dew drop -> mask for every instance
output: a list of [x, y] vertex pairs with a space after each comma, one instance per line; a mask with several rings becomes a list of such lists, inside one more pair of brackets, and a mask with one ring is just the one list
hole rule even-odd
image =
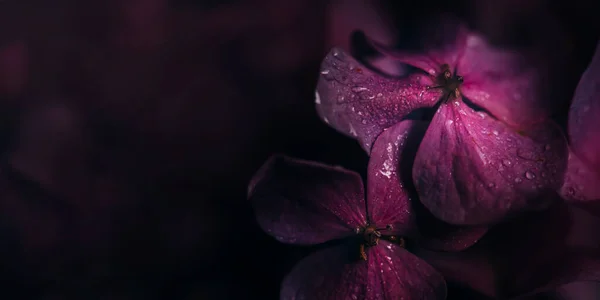
[[345, 101], [345, 97], [343, 95], [339, 95], [337, 98], [337, 102], [339, 103], [343, 103]]
[[330, 73], [331, 72], [327, 69], [325, 69], [321, 71], [321, 73], [322, 75], [326, 75]]
[[375, 96], [380, 97], [384, 96], [383, 95], [382, 93], [379, 93]]
[[492, 133], [496, 136], [500, 135], [498, 134], [500, 133], [496, 130], [493, 130]]
[[502, 161], [503, 165], [507, 166], [511, 166], [512, 164], [513, 163], [509, 160], [506, 159]]
[[514, 182], [515, 180], [515, 183], [521, 183], [522, 181], [523, 180], [519, 177], [515, 178]]
[[356, 93], [368, 90], [368, 89], [364, 87], [357, 86], [352, 88], [351, 87], [352, 92], [356, 92]]
[[491, 188], [495, 187], [495, 184], [494, 183], [490, 183], [489, 182], [488, 187]]
[[535, 178], [536, 176], [533, 172], [529, 171], [526, 171], [525, 176], [527, 179], [531, 180]]

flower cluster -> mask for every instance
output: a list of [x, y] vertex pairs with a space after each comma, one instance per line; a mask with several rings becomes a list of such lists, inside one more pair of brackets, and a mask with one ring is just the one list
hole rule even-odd
[[[550, 74], [524, 51], [492, 46], [484, 37], [458, 22], [442, 21], [433, 32], [423, 33], [430, 40], [416, 50], [390, 48], [367, 38], [368, 46], [382, 55], [405, 65], [407, 71], [401, 76], [384, 75], [339, 48], [332, 49], [323, 61], [315, 95], [316, 109], [322, 120], [340, 132], [356, 139], [370, 157], [365, 183], [358, 173], [338, 167], [277, 155], [268, 160], [250, 182], [249, 195], [261, 227], [281, 242], [300, 245], [327, 244], [326, 248], [316, 252], [299, 263], [283, 281], [281, 299], [445, 299], [447, 295], [446, 279], [460, 283], [491, 297], [529, 296], [570, 282], [600, 279], [596, 261], [597, 247], [577, 226], [589, 227], [600, 224], [592, 214], [584, 222], [576, 205], [600, 213], [600, 119], [596, 117], [600, 111], [600, 47], [582, 77], [571, 104], [567, 134], [553, 119], [558, 102], [567, 100], [553, 98], [546, 85]], [[574, 249], [596, 249], [581, 254]]]

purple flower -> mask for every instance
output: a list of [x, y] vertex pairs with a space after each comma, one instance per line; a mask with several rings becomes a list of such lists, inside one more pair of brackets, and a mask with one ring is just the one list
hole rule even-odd
[[588, 68], [583, 74], [575, 93], [569, 114], [568, 130], [570, 141], [570, 150], [567, 170], [561, 191], [561, 195], [567, 200], [586, 206], [596, 213], [600, 213], [600, 117], [600, 63], [600, 43]]
[[[341, 132], [355, 137], [372, 156], [385, 155], [371, 149], [374, 141], [381, 132], [403, 120], [412, 118], [419, 109], [432, 108], [436, 110], [421, 143], [414, 163], [413, 176], [421, 201], [437, 217], [446, 222], [457, 224], [480, 224], [496, 222], [506, 215], [532, 206], [531, 200], [560, 188], [563, 170], [566, 166], [566, 148], [564, 139], [558, 127], [548, 119], [551, 109], [539, 86], [545, 80], [520, 52], [494, 49], [480, 36], [461, 26], [446, 25], [421, 54], [384, 49], [382, 45], [372, 44], [380, 51], [415, 69], [402, 78], [391, 78], [376, 74], [339, 49], [333, 49], [323, 62], [316, 94], [317, 110], [324, 121]], [[437, 35], [423, 34], [429, 38]]]
[[398, 166], [402, 166], [401, 158], [411, 131], [419, 123], [408, 121], [380, 136], [374, 148], [380, 151], [386, 151], [386, 155], [374, 156], [369, 162], [366, 192], [359, 174], [340, 168], [279, 156], [272, 157], [258, 172], [250, 184], [249, 197], [255, 208], [259, 224], [268, 233], [281, 242], [302, 245], [311, 245], [341, 239], [341, 244], [317, 252], [300, 262], [285, 279], [281, 291], [281, 299], [307, 298], [307, 299], [444, 299], [446, 292], [444, 279], [436, 270], [404, 248], [404, 237], [414, 238], [417, 244], [440, 250], [462, 250], [472, 245], [486, 232], [486, 228], [452, 228], [444, 234], [434, 235], [418, 226], [420, 217], [403, 185]]

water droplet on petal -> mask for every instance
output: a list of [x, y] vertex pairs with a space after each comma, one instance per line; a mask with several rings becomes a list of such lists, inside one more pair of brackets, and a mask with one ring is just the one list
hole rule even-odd
[[508, 166], [512, 165], [512, 162], [509, 160], [506, 159], [501, 162], [506, 166]]
[[515, 183], [521, 183], [522, 181], [523, 180], [519, 177], [515, 178], [514, 182], [515, 180]]
[[495, 187], [495, 184], [494, 183], [490, 183], [489, 182], [488, 187], [491, 188]]
[[357, 86], [350, 89], [354, 92], [358, 92], [356, 93], [360, 92], [368, 90], [368, 89], [364, 87]]
[[325, 75], [329, 74], [330, 71], [327, 69], [325, 69], [321, 71], [321, 74]]
[[530, 180], [535, 178], [537, 176], [534, 173], [530, 171], [526, 171], [525, 176], [526, 178]]

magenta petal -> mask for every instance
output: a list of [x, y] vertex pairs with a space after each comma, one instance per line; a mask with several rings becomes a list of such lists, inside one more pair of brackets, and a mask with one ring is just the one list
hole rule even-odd
[[474, 103], [484, 108], [497, 118], [510, 125], [520, 128], [526, 125], [544, 120], [550, 113], [548, 100], [540, 94], [537, 88], [539, 79], [535, 69], [527, 63], [525, 57], [516, 52], [495, 50], [481, 37], [477, 35], [469, 35], [466, 40], [464, 53], [457, 67], [457, 73], [465, 79], [461, 87], [461, 93]]
[[589, 200], [600, 200], [600, 173], [594, 172], [590, 170], [589, 165], [582, 162], [575, 153], [570, 152], [568, 159], [568, 166], [566, 171], [563, 185], [560, 191], [561, 196], [568, 201], [577, 203], [594, 202]]
[[359, 174], [338, 167], [334, 167], [312, 162], [295, 159], [283, 156], [274, 156], [265, 163], [251, 181], [249, 191], [249, 198], [254, 206], [259, 225], [269, 234], [275, 237], [281, 242], [299, 244], [316, 244], [343, 237], [353, 235], [355, 228], [366, 225], [363, 184]]
[[597, 47], [596, 52], [588, 68], [584, 73], [577, 87], [572, 104], [570, 109], [568, 130], [572, 149], [592, 170], [600, 174], [600, 72], [600, 42]]
[[[410, 178], [403, 178], [402, 170], [406, 163], [412, 162], [402, 160], [407, 157], [404, 152], [412, 149], [406, 149], [415, 134], [421, 138], [428, 124], [424, 122], [405, 120], [387, 129], [377, 138], [373, 147], [368, 169], [367, 194], [368, 208], [371, 221], [379, 226], [393, 225], [393, 235], [407, 235], [415, 229], [415, 214], [413, 204], [404, 185], [406, 181], [410, 182]], [[416, 149], [417, 144], [411, 147]]]
[[446, 222], [454, 224], [485, 224], [499, 221], [509, 213], [530, 207], [534, 199], [558, 189], [561, 184], [562, 174], [566, 167], [566, 144], [558, 128], [551, 123], [547, 123], [526, 132], [513, 132], [502, 123], [481, 112], [476, 112], [458, 100], [453, 103], [442, 104], [434, 117], [418, 151], [413, 170], [413, 175], [416, 187], [422, 202], [435, 216]]
[[479, 240], [487, 231], [487, 227], [464, 227], [451, 225], [438, 220], [418, 202], [414, 202], [408, 196], [405, 184], [412, 183], [412, 172], [410, 172], [417, 148], [427, 128], [427, 122], [406, 120], [399, 123], [385, 130], [376, 140], [372, 150], [368, 173], [367, 195], [368, 207], [371, 221], [380, 226], [389, 224], [393, 225], [393, 235], [411, 235], [418, 236], [418, 243], [425, 248], [446, 251], [461, 251], [471, 246]]
[[446, 288], [444, 279], [439, 273], [425, 262], [402, 248], [383, 240], [379, 245], [368, 250], [368, 261], [357, 260], [356, 253], [349, 250], [347, 245], [331, 248], [317, 252], [299, 262], [285, 279], [282, 285], [281, 299], [323, 299], [330, 300], [363, 299], [367, 300], [388, 299], [414, 299], [443, 300], [446, 296]]
[[317, 86], [316, 101], [317, 111], [323, 120], [339, 131], [350, 136], [357, 138], [365, 150], [369, 152], [375, 139], [384, 129], [393, 125], [405, 118], [410, 112], [418, 108], [433, 106], [441, 96], [441, 92], [437, 89], [428, 89], [427, 86], [432, 84], [431, 78], [421, 74], [417, 74], [401, 79], [391, 79], [385, 78], [369, 70], [361, 65], [354, 59], [339, 49], [333, 49], [322, 62], [321, 75]]

